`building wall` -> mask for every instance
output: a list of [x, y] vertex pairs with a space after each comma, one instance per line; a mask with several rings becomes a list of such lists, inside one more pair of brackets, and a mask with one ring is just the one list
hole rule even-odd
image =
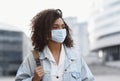
[[15, 72], [18, 68], [20, 63], [21, 63], [22, 59], [22, 34], [21, 32], [9, 31], [4, 30], [0, 30], [0, 68], [2, 68], [3, 74], [6, 75], [10, 73], [11, 74]]
[[89, 40], [88, 35], [89, 37], [88, 30], [88, 24], [85, 20], [84, 22], [81, 22], [78, 24], [79, 28], [78, 26], [79, 34], [78, 35], [80, 43], [81, 53], [85, 55], [83, 56], [88, 56], [86, 55], [90, 54], [89, 49]]
[[31, 44], [29, 43], [31, 43], [29, 39], [27, 37], [22, 31], [14, 29], [17, 28], [10, 25], [4, 24], [0, 24], [0, 75], [15, 75], [19, 67], [23, 60], [23, 57], [28, 54], [29, 54], [28, 50], [31, 50], [28, 48], [31, 48]]
[[[106, 57], [104, 57], [105, 59], [104, 60], [110, 56], [108, 55], [111, 55], [109, 52], [106, 51], [110, 49], [114, 51], [117, 49], [113, 49], [117, 47], [118, 51], [117, 55], [119, 58], [120, 54], [119, 52], [120, 40], [119, 42], [120, 38], [120, 22], [119, 24], [120, 18], [120, 1], [118, 0], [104, 0], [100, 6], [97, 11], [99, 11], [99, 12], [93, 15], [89, 21], [89, 25], [91, 29], [89, 29], [90, 33], [91, 51], [97, 51], [99, 55], [100, 52], [98, 51], [102, 51], [102, 54]], [[112, 54], [112, 58], [114, 59], [116, 56], [114, 58], [114, 54]]]
[[74, 41], [75, 48], [79, 53], [80, 54], [84, 55], [85, 56], [89, 54], [89, 44], [88, 33], [87, 26], [88, 28], [87, 21], [82, 22], [78, 22], [76, 17], [67, 17], [69, 18], [65, 18], [65, 20], [70, 27], [72, 31], [72, 37]]
[[23, 57], [22, 55], [23, 59], [22, 57], [23, 61], [24, 59], [27, 54], [31, 54], [32, 47], [32, 43], [30, 38], [28, 37], [23, 33], [22, 36], [23, 41], [22, 45], [23, 55], [22, 53]]

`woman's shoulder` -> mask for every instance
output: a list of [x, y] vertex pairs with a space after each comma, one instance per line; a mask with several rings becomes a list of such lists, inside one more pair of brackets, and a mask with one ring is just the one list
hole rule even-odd
[[77, 48], [71, 47], [70, 48], [65, 46], [65, 50], [68, 56], [78, 59], [81, 59], [82, 55], [80, 54], [79, 50], [75, 49]]
[[34, 57], [31, 49], [28, 54], [24, 55], [23, 58], [24, 61], [22, 62], [28, 61], [26, 60], [34, 61]]

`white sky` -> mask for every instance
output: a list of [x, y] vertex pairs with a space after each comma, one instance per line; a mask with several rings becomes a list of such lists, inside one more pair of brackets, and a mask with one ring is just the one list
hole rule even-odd
[[91, 6], [94, 0], [0, 0], [0, 22], [6, 23], [17, 27], [21, 29], [22, 31], [26, 33], [27, 36], [30, 36], [30, 21], [33, 17], [34, 16], [40, 11], [44, 9], [51, 8], [58, 8], [62, 10], [63, 12], [63, 17], [70, 17], [68, 16], [78, 17], [78, 22], [80, 21], [88, 18], [90, 13], [92, 10]]

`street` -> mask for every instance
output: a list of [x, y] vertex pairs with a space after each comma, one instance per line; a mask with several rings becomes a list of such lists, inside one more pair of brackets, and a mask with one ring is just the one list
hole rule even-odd
[[120, 68], [116, 68], [104, 65], [98, 64], [92, 64], [88, 65], [92, 72], [95, 77], [95, 81], [120, 81]]
[[120, 75], [102, 75], [98, 76], [99, 75], [95, 76], [95, 78], [96, 80], [94, 81], [120, 81]]
[[111, 67], [106, 65], [96, 64], [92, 64], [88, 65], [93, 74], [93, 75], [100, 76], [105, 76], [105, 75], [107, 76], [110, 75], [108, 76], [113, 75], [120, 75], [120, 68]]

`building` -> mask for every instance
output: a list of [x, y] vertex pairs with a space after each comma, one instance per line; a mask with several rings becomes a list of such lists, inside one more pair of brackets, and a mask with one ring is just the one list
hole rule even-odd
[[0, 75], [15, 75], [17, 71], [17, 70], [21, 63], [24, 58], [25, 55], [28, 54], [28, 50], [30, 50], [31, 46], [29, 38], [27, 38], [27, 36], [21, 31], [15, 27], [7, 24], [1, 23], [0, 24]]
[[120, 38], [120, 21], [119, 23], [120, 19], [120, 0], [105, 0], [100, 3], [96, 1], [94, 5], [95, 9], [94, 13], [92, 15], [91, 19], [89, 20], [89, 24], [90, 28], [89, 26], [90, 38], [90, 48], [92, 52], [96, 52], [98, 55], [101, 61], [101, 62], [114, 61], [120, 60], [120, 40], [119, 42]]
[[89, 53], [89, 42], [88, 35], [89, 37], [88, 32], [88, 25], [86, 21], [80, 22], [78, 22], [76, 17], [69, 17], [65, 18], [65, 20], [71, 29], [72, 31], [72, 37], [74, 41], [74, 44], [76, 49], [79, 53], [80, 54], [85, 55], [83, 56], [87, 56]]

